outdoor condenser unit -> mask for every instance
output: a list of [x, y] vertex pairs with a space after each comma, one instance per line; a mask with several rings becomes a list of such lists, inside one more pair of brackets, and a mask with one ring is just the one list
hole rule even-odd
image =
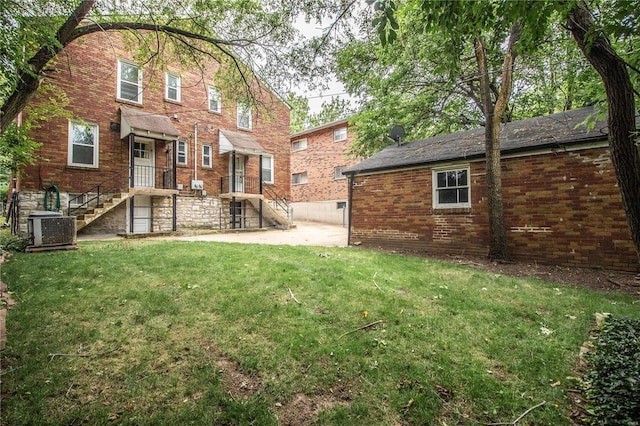
[[75, 248], [77, 243], [76, 234], [76, 217], [72, 216], [63, 216], [58, 212], [34, 212], [28, 218], [28, 231], [30, 244], [27, 248], [27, 251], [39, 251], [61, 249]]

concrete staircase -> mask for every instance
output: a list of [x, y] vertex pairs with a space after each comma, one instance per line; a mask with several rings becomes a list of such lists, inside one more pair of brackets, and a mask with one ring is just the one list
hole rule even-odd
[[260, 200], [262, 200], [263, 212], [263, 218], [275, 224], [276, 226], [288, 228], [291, 227], [291, 223], [288, 217], [282, 212], [271, 204], [264, 196], [260, 196], [260, 198], [249, 198], [249, 200], [254, 207], [259, 211]]
[[85, 212], [77, 215], [76, 225], [78, 231], [124, 202], [131, 196], [127, 193], [118, 193], [108, 200], [91, 209], [89, 209]]

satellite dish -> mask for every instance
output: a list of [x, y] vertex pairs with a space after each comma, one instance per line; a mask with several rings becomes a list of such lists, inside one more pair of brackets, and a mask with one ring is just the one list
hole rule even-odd
[[397, 125], [392, 128], [389, 136], [392, 139], [399, 145], [401, 144], [402, 139], [405, 135], [405, 131], [403, 127], [398, 125]]

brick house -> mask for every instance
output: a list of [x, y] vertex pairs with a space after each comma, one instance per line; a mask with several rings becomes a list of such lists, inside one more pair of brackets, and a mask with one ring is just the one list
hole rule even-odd
[[342, 174], [343, 170], [358, 162], [348, 156], [349, 147], [355, 137], [353, 127], [349, 127], [347, 119], [343, 119], [300, 132], [291, 135], [291, 196], [293, 216], [297, 220], [307, 220], [346, 225], [346, 211], [348, 195], [348, 188], [346, 176]]
[[[78, 233], [104, 233], [145, 234], [193, 228], [227, 229], [286, 226], [290, 223], [281, 200], [290, 198], [290, 180], [289, 107], [273, 92], [260, 85], [255, 105], [268, 105], [267, 110], [233, 100], [216, 86], [215, 74], [218, 64], [212, 61], [203, 71], [169, 60], [164, 63], [138, 63], [120, 32], [107, 32], [85, 36], [68, 46], [54, 65], [49, 79], [68, 96], [71, 119], [59, 118], [50, 120], [32, 136], [43, 145], [36, 151], [40, 159], [37, 163], [26, 167], [19, 182], [20, 230], [25, 232], [27, 219], [32, 212], [47, 209], [77, 216]], [[59, 193], [59, 204], [45, 206], [45, 193], [53, 189]], [[32, 103], [48, 102], [36, 95]]]
[[[593, 113], [592, 107], [504, 124], [501, 133], [503, 201], [510, 254], [516, 260], [558, 265], [636, 271], [640, 268], [626, 219], [608, 146], [606, 123], [600, 122], [590, 131], [582, 122]], [[483, 128], [406, 143], [389, 147], [345, 171], [350, 182], [349, 243], [420, 252], [443, 254], [487, 255], [488, 249], [488, 222]]]

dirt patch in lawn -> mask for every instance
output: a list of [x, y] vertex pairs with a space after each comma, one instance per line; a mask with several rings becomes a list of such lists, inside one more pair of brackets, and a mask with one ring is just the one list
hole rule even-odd
[[611, 271], [599, 269], [576, 268], [520, 262], [494, 262], [482, 257], [478, 257], [455, 255], [448, 255], [438, 256], [415, 253], [391, 251], [397, 253], [423, 257], [440, 261], [468, 266], [496, 274], [522, 278], [534, 278], [578, 288], [587, 288], [593, 290], [611, 292], [640, 296], [640, 274], [622, 271]]
[[332, 396], [320, 395], [308, 396], [302, 393], [298, 393], [291, 398], [286, 404], [276, 404], [276, 411], [280, 424], [284, 426], [297, 426], [308, 425], [317, 417], [320, 412], [331, 408], [337, 405], [346, 405], [346, 402], [337, 400]]

